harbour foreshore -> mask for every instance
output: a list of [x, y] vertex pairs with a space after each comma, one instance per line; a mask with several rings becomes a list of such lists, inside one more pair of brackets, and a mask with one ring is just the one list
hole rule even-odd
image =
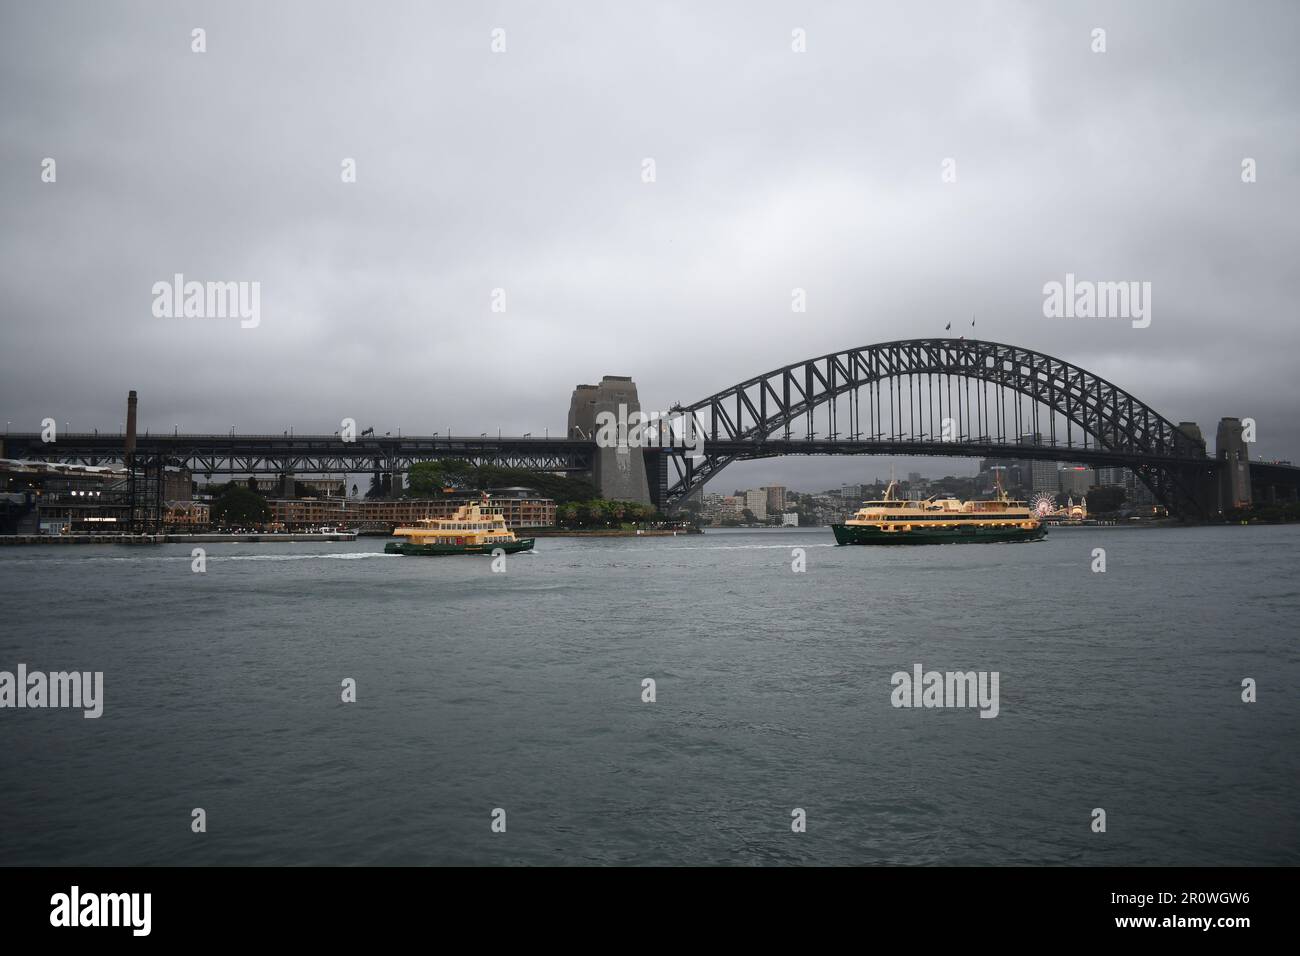
[[141, 545], [179, 543], [283, 543], [332, 541], [339, 542], [348, 542], [356, 539], [356, 533], [253, 533], [222, 533], [202, 534], [180, 533], [132, 534], [43, 534], [0, 535], [0, 545], [124, 544], [129, 545]]

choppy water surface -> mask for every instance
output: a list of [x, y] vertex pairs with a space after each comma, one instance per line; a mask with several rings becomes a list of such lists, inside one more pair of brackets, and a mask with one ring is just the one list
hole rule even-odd
[[[191, 572], [190, 545], [11, 548], [0, 550], [0, 669], [104, 671], [104, 717], [89, 721], [75, 711], [0, 709], [0, 862], [56, 864], [537, 863], [1300, 864], [1300, 652], [1300, 528], [1058, 529], [1042, 544], [885, 549], [832, 547], [829, 529], [740, 531], [663, 539], [540, 539], [537, 553], [511, 557], [502, 575], [485, 559], [385, 557], [380, 538], [346, 544], [210, 545], [206, 574]], [[890, 676], [919, 662], [927, 669], [999, 671], [1001, 712], [894, 709]], [[1258, 680], [1258, 703], [1241, 703], [1242, 678]], [[192, 808], [207, 810], [208, 833], [190, 832]], [[807, 833], [791, 833], [791, 809], [807, 810]], [[1107, 549], [1107, 573], [1090, 572], [1094, 547]], [[1094, 807], [1106, 808], [1107, 833], [1089, 831]], [[343, 678], [357, 680], [358, 702], [340, 702]], [[805, 548], [807, 573], [791, 572], [792, 548]], [[491, 832], [491, 812], [506, 809], [507, 833]], [[643, 678], [657, 681], [657, 702], [641, 702]]]

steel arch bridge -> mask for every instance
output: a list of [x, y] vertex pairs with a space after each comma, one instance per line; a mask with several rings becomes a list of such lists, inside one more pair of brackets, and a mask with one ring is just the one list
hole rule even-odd
[[[691, 459], [681, 447], [643, 448], [651, 501], [662, 510], [673, 511], [732, 461], [788, 455], [921, 455], [1067, 461], [1129, 467], [1174, 514], [1195, 520], [1217, 514], [1221, 461], [1207, 457], [1204, 440], [1170, 421], [1130, 393], [1076, 365], [1031, 349], [977, 340], [938, 338], [897, 341], [853, 348], [785, 366], [671, 411], [692, 416], [705, 435], [704, 455]], [[415, 462], [451, 458], [535, 470], [590, 475], [604, 450], [589, 437], [367, 436], [352, 440], [337, 435], [146, 434], [138, 437], [133, 461], [144, 469], [182, 466], [197, 474], [393, 474], [408, 471]], [[62, 434], [48, 443], [40, 433], [6, 433], [0, 441], [0, 457], [96, 465], [127, 462], [121, 434]], [[1300, 469], [1273, 464], [1269, 484], [1300, 489]]]
[[673, 509], [733, 461], [790, 454], [886, 454], [1005, 457], [1081, 461], [1129, 467], [1173, 513], [1204, 518], [1212, 508], [1218, 463], [1207, 457], [1204, 441], [1186, 432], [1127, 391], [1076, 365], [1031, 349], [980, 340], [935, 338], [896, 341], [843, 350], [779, 368], [672, 411], [693, 418], [704, 436], [704, 455], [692, 459], [682, 448], [664, 449], [648, 463], [661, 505]]

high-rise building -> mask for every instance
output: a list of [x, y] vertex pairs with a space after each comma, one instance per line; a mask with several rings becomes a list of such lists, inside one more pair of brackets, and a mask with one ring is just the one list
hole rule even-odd
[[765, 489], [767, 497], [766, 506], [769, 513], [775, 514], [784, 511], [786, 490], [784, 486], [767, 486]]
[[1096, 474], [1092, 469], [1082, 465], [1067, 465], [1059, 470], [1058, 477], [1061, 491], [1078, 498], [1086, 495], [1089, 489], [1096, 485]]
[[764, 489], [751, 489], [744, 492], [744, 508], [752, 512], [756, 519], [761, 521], [767, 518], [767, 495]]
[[1116, 486], [1123, 487], [1127, 484], [1128, 470], [1121, 466], [1097, 468], [1097, 484], [1101, 486]]
[[1055, 461], [1033, 460], [1031, 464], [1031, 490], [1036, 493], [1041, 492], [1056, 494], [1061, 491], [1061, 486], [1058, 465]]
[[[1032, 493], [1045, 492], [1055, 495], [1061, 491], [1058, 474], [1058, 464], [1052, 461], [1025, 459], [1018, 462], [1020, 485]], [[1022, 445], [1042, 445], [1043, 441], [1040, 433], [1024, 433], [1020, 440]]]
[[1128, 482], [1126, 486], [1126, 501], [1136, 506], [1150, 506], [1155, 504], [1155, 498], [1149, 487], [1138, 478], [1136, 474], [1130, 471], [1128, 475]]

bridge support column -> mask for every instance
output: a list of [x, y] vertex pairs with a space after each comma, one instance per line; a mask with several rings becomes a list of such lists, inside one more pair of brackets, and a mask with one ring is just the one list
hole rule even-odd
[[[628, 421], [633, 413], [640, 411], [636, 385], [628, 376], [604, 376], [599, 385], [578, 385], [573, 393], [568, 418], [569, 437], [594, 440], [599, 432], [598, 417], [604, 420], [607, 414], [620, 424], [619, 435], [626, 440]], [[601, 496], [608, 499], [651, 505], [652, 501], [643, 449], [624, 445], [616, 447], [598, 447], [593, 451], [591, 479]]]
[[644, 452], [645, 464], [648, 480], [650, 501], [658, 511], [667, 512], [668, 463], [667, 454], [658, 450], [651, 449]]
[[1218, 506], [1221, 511], [1251, 507], [1252, 495], [1247, 443], [1243, 439], [1243, 429], [1240, 419], [1224, 417], [1219, 421], [1216, 437], [1216, 455], [1220, 463], [1220, 482], [1218, 498]]

